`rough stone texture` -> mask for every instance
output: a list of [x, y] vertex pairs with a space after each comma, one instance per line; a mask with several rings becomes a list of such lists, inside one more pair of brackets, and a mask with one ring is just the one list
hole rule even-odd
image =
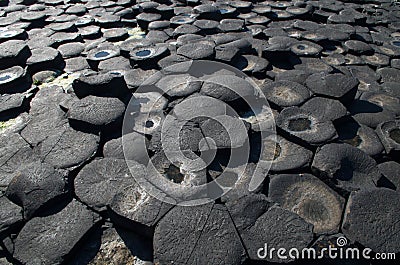
[[0, 198], [0, 236], [1, 236], [8, 230], [12, 228], [22, 222], [23, 217], [22, 216], [22, 208], [15, 204], [9, 200], [5, 196], [1, 195]]
[[354, 147], [347, 144], [327, 144], [318, 150], [313, 160], [312, 167], [316, 172], [320, 173], [323, 177], [327, 177], [337, 181], [338, 182], [338, 186], [348, 191], [374, 187], [377, 184], [380, 174], [377, 168], [375, 160], [374, 160], [362, 151]]
[[380, 154], [385, 150], [376, 132], [371, 128], [367, 126], [360, 124], [356, 122], [348, 121], [350, 122], [344, 122], [337, 126], [338, 135], [341, 142], [344, 142], [358, 148], [363, 151], [367, 154], [371, 156], [376, 156]]
[[353, 92], [353, 96], [358, 84], [358, 80], [352, 77], [349, 77], [342, 74], [334, 74], [326, 75], [317, 73], [317, 74], [310, 75], [306, 81], [306, 84], [309, 89], [316, 94], [326, 96], [333, 97], [338, 99], [342, 99], [347, 95]]
[[9, 184], [13, 177], [14, 172], [23, 164], [33, 162], [39, 160], [39, 158], [30, 147], [28, 143], [24, 141], [22, 137], [15, 133], [8, 135], [1, 135], [0, 138], [0, 189], [5, 189]]
[[395, 252], [399, 249], [400, 237], [400, 227], [398, 222], [392, 222], [398, 216], [400, 209], [398, 202], [400, 197], [399, 193], [384, 188], [379, 189], [363, 190], [351, 193], [345, 212], [344, 221], [342, 227], [343, 233], [350, 239], [358, 242], [365, 246], [370, 248], [374, 251], [381, 252]]
[[131, 175], [124, 159], [106, 158], [95, 160], [85, 166], [79, 173], [75, 179], [74, 183], [76, 196], [86, 204], [98, 210], [104, 210], [104, 207], [108, 206], [116, 193], [117, 193], [122, 189], [131, 185], [134, 185], [134, 179]]
[[21, 262], [25, 263], [54, 264], [61, 264], [65, 257], [86, 233], [100, 220], [98, 215], [90, 211], [82, 204], [74, 200], [58, 213], [44, 217], [38, 217], [34, 218], [25, 225], [15, 240], [14, 257]]
[[125, 159], [134, 160], [143, 164], [146, 165], [148, 161], [149, 156], [145, 147], [148, 141], [144, 136], [135, 132], [131, 132], [133, 133], [126, 134], [116, 139], [113, 139], [105, 143], [103, 150], [104, 157], [111, 157], [121, 159]]
[[[156, 228], [154, 242], [155, 258], [158, 262], [163, 263], [174, 261], [178, 264], [203, 264], [204, 261], [208, 264], [240, 264], [245, 254], [242, 244], [231, 219], [225, 207], [218, 205], [207, 204], [207, 205], [192, 207], [176, 207], [169, 212], [160, 222]], [[174, 242], [174, 249], [166, 249], [168, 242]], [[171, 222], [176, 217], [181, 223]], [[186, 235], [184, 240], [182, 240], [183, 235]], [[187, 221], [185, 225], [181, 222]]]
[[276, 120], [276, 125], [280, 128], [286, 131], [290, 135], [288, 136], [300, 139], [307, 144], [314, 145], [320, 145], [320, 144], [331, 140], [337, 137], [337, 133], [333, 124], [330, 120], [320, 120], [318, 116], [298, 107], [289, 107], [282, 110], [278, 116]]
[[278, 82], [273, 82], [266, 85], [262, 88], [262, 90], [268, 100], [280, 107], [286, 107], [298, 105], [302, 103], [308, 99], [311, 95], [310, 91], [305, 87], [300, 84], [290, 81], [276, 81]]
[[249, 228], [254, 225], [258, 218], [265, 213], [268, 209], [273, 204], [265, 195], [261, 194], [251, 194], [232, 200], [228, 201], [226, 204], [228, 210], [237, 230], [241, 233], [246, 231]]
[[[394, 189], [397, 191], [400, 191], [400, 164], [396, 162], [392, 161], [387, 161], [389, 162], [385, 162], [378, 165], [378, 168], [381, 173], [385, 179], [386, 180], [382, 180], [384, 186], [387, 187]], [[386, 182], [388, 181], [389, 183]]]
[[[226, 114], [226, 106], [219, 101], [211, 97], [205, 96], [194, 96], [189, 98], [188, 98], [175, 106], [174, 109], [174, 114], [178, 119], [185, 120], [189, 117], [198, 117], [202, 116], [209, 117], [213, 117]], [[197, 105], [193, 104], [197, 102]]]
[[347, 111], [343, 104], [338, 101], [331, 99], [320, 97], [313, 97], [302, 105], [301, 108], [309, 112], [314, 114], [317, 118], [323, 121], [328, 120], [336, 120], [340, 118], [341, 118], [347, 114]]
[[301, 146], [291, 142], [282, 137], [278, 135], [275, 137], [271, 137], [264, 140], [262, 144], [263, 150], [258, 151], [255, 153], [259, 154], [259, 160], [267, 163], [267, 165], [270, 165], [270, 170], [276, 172], [296, 169], [303, 168], [309, 165], [311, 161], [313, 153], [305, 148]]
[[114, 121], [123, 116], [125, 109], [125, 104], [120, 100], [116, 98], [97, 97], [93, 96], [88, 96], [80, 100], [74, 101], [69, 107], [68, 118], [71, 119], [86, 122], [90, 124], [97, 125], [103, 125], [108, 124]]
[[131, 231], [120, 228], [108, 227], [111, 225], [106, 223], [102, 228], [94, 230], [87, 239], [83, 243], [78, 252], [66, 263], [69, 265], [90, 264], [90, 265], [113, 264], [131, 264], [152, 265], [152, 246], [150, 240]]
[[[207, 204], [205, 205], [190, 207], [174, 207], [158, 224], [155, 229], [153, 245], [154, 249], [154, 255], [155, 261], [162, 264], [165, 263], [173, 262], [177, 264], [185, 264], [189, 259], [191, 254], [195, 248], [199, 238], [210, 214], [214, 204]], [[172, 245], [168, 242], [175, 242]]]
[[238, 148], [244, 145], [248, 140], [247, 133], [247, 129], [244, 122], [237, 118], [226, 115], [223, 116], [217, 116], [204, 122], [201, 126], [201, 130], [205, 137], [209, 137], [215, 141], [215, 145], [219, 148]]
[[99, 136], [90, 133], [86, 133], [79, 131], [77, 131], [69, 127], [67, 127], [62, 130], [57, 131], [52, 135], [47, 138], [38, 146], [41, 159], [57, 168], [74, 168], [89, 160], [97, 151], [99, 139]]
[[214, 205], [195, 247], [187, 263], [192, 264], [203, 264], [203, 262], [210, 264], [241, 264], [245, 257], [245, 251], [238, 234], [228, 212], [224, 206]]
[[201, 81], [187, 74], [180, 75], [168, 75], [160, 79], [160, 80], [157, 84], [158, 87], [168, 95], [172, 97], [178, 97], [187, 96], [199, 90], [202, 84]]
[[186, 44], [177, 49], [177, 54], [180, 55], [184, 56], [190, 59], [206, 59], [212, 57], [214, 54], [214, 47], [210, 44], [207, 42], [201, 43], [203, 42], [197, 42], [199, 43], [194, 43]]
[[[144, 225], [150, 227], [155, 226], [157, 223], [173, 206], [163, 202], [155, 198], [150, 195], [137, 184], [135, 183], [124, 188], [114, 196], [111, 203], [109, 208], [112, 212], [116, 214], [116, 221], [119, 217], [121, 219], [125, 218], [132, 221], [134, 223]], [[122, 224], [125, 220], [121, 220]]]
[[297, 214], [308, 222], [314, 225], [313, 233], [331, 233], [338, 232], [341, 221], [344, 204], [344, 199], [337, 194], [321, 181], [317, 178], [309, 174], [292, 175], [288, 174], [286, 175], [276, 175], [271, 178], [269, 185], [269, 197], [274, 201], [279, 203], [284, 208]]
[[40, 207], [45, 206], [48, 202], [57, 198], [63, 195], [67, 192], [67, 172], [59, 171], [55, 170], [51, 165], [37, 161], [29, 164], [23, 165], [15, 171], [14, 176], [6, 191], [7, 197], [14, 201], [14, 202], [23, 206], [24, 212], [24, 217], [29, 219]]
[[8, 111], [12, 111], [17, 109], [21, 107], [23, 104], [26, 98], [26, 95], [19, 93], [17, 94], [12, 94], [10, 95], [6, 94], [2, 94], [0, 97], [0, 113], [3, 114]]
[[[282, 247], [286, 249], [297, 248], [301, 249], [307, 246], [313, 239], [313, 234], [312, 232], [313, 226], [305, 221], [297, 215], [289, 211], [277, 206], [274, 206], [270, 208], [262, 215], [258, 218], [255, 224], [242, 233], [242, 238], [248, 254], [251, 259], [259, 260], [257, 252], [260, 248], [264, 248], [265, 244], [278, 249]], [[276, 262], [280, 261], [275, 254], [271, 260], [269, 256], [266, 257], [267, 260]]]
[[201, 89], [201, 93], [208, 96], [216, 98], [223, 101], [232, 101], [236, 99], [241, 98], [248, 96], [254, 95], [254, 87], [249, 83], [242, 78], [234, 76], [224, 75], [216, 75], [210, 77], [205, 80]]

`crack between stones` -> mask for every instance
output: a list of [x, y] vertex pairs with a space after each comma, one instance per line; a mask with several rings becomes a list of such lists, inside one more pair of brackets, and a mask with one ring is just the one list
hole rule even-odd
[[58, 143], [59, 143], [66, 132], [66, 130], [63, 130], [62, 134], [60, 136], [56, 142], [49, 151], [49, 153], [48, 151], [44, 157], [43, 156], [42, 162], [44, 162], [47, 157], [54, 149]]
[[211, 207], [211, 208], [207, 217], [206, 221], [205, 221], [203, 226], [201, 230], [201, 232], [194, 245], [186, 261], [185, 260], [185, 264], [190, 265], [189, 263], [188, 263], [197, 246], [200, 239], [203, 233], [205, 226], [206, 226], [209, 219], [211, 215], [211, 213], [214, 208], [215, 204]]
[[244, 241], [241, 235], [238, 230], [234, 221], [228, 208], [226, 206], [226, 209], [230, 218], [232, 222], [236, 232], [245, 251], [247, 258], [249, 258], [250, 257]]

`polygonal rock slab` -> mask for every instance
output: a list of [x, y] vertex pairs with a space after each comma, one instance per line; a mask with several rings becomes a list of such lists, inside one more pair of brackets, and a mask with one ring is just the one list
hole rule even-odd
[[342, 227], [343, 233], [350, 239], [358, 242], [365, 246], [370, 248], [374, 251], [381, 252], [397, 252], [400, 247], [400, 224], [397, 220], [400, 213], [400, 194], [392, 190], [384, 188], [378, 188], [380, 189], [362, 190], [351, 193], [345, 212], [345, 215]]
[[244, 248], [230, 216], [225, 207], [221, 205], [214, 205], [214, 206], [198, 240], [196, 245], [187, 263], [190, 264], [215, 264], [224, 264], [228, 265], [242, 264], [242, 263], [246, 257]]
[[159, 222], [155, 229], [153, 244], [154, 250], [154, 257], [155, 261], [164, 264], [172, 262], [179, 264], [186, 264], [187, 260], [189, 260], [191, 252], [193, 251], [210, 214], [214, 204], [199, 205], [201, 206], [187, 207], [183, 206], [175, 207]]
[[87, 209], [84, 205], [74, 199], [64, 209], [57, 213], [46, 217], [36, 217], [29, 221], [23, 228], [15, 240], [14, 258], [23, 263], [34, 264], [40, 264], [47, 265], [60, 264], [64, 261], [64, 257], [69, 254], [71, 250], [75, 247], [81, 238], [100, 220], [99, 216]]
[[90, 133], [86, 133], [72, 129], [71, 127], [66, 127], [57, 131], [52, 135], [45, 139], [38, 147], [42, 161], [46, 162], [52, 165], [56, 168], [74, 168], [89, 160], [97, 151], [99, 140], [99, 136]]
[[254, 88], [251, 83], [242, 78], [232, 75], [216, 75], [210, 77], [205, 80], [201, 89], [201, 93], [208, 96], [216, 98], [220, 100], [228, 102], [231, 101], [248, 96], [254, 96]]
[[68, 172], [57, 171], [49, 164], [36, 161], [27, 165], [23, 165], [14, 173], [14, 177], [8, 187], [6, 193], [7, 197], [20, 204], [23, 206], [25, 218], [29, 218], [41, 207], [51, 200], [63, 195], [67, 192], [66, 181], [67, 183], [66, 174]]
[[8, 186], [13, 177], [14, 172], [23, 164], [28, 163], [39, 160], [39, 158], [21, 136], [16, 133], [12, 133], [12, 134], [0, 136], [0, 189], [3, 189]]
[[11, 228], [17, 225], [22, 222], [23, 218], [22, 213], [22, 208], [15, 204], [9, 200], [5, 196], [1, 195], [0, 198], [0, 235], [7, 231]]
[[269, 210], [259, 217], [253, 226], [242, 233], [242, 238], [250, 259], [257, 260], [264, 260], [278, 262], [283, 262], [288, 260], [279, 259], [276, 255], [269, 256], [269, 251], [258, 251], [267, 245], [269, 249], [273, 248], [277, 249], [284, 248], [287, 250], [294, 248], [301, 249], [307, 247], [314, 237], [312, 232], [313, 226], [297, 215], [289, 211], [277, 206], [272, 206]]
[[104, 208], [110, 204], [114, 196], [122, 189], [131, 185], [135, 185], [134, 179], [131, 175], [124, 159], [106, 158], [95, 160], [83, 167], [75, 179], [74, 183], [75, 187], [75, 192], [79, 199], [86, 204], [98, 210], [104, 210]]
[[358, 190], [358, 189], [375, 187], [377, 182], [380, 177], [380, 174], [377, 168], [375, 160], [359, 149], [347, 144], [339, 144], [334, 143], [325, 145], [318, 150], [314, 157], [312, 168], [324, 177], [328, 177], [338, 182], [337, 186], [348, 191]]
[[341, 74], [325, 74], [317, 73], [307, 77], [306, 84], [309, 89], [316, 94], [335, 98], [341, 100], [353, 100], [355, 93], [358, 84], [358, 80], [353, 77], [348, 76]]
[[173, 206], [163, 202], [153, 197], [135, 183], [128, 187], [124, 188], [118, 193], [114, 197], [109, 207], [110, 211], [112, 211], [115, 215], [115, 219], [120, 218], [123, 223], [125, 218], [130, 220], [134, 223], [138, 223], [147, 226], [151, 227], [155, 225]]
[[68, 116], [69, 119], [80, 121], [95, 125], [105, 125], [110, 123], [114, 121], [123, 116], [125, 109], [125, 105], [122, 101], [117, 98], [105, 97], [88, 96], [80, 100], [73, 101], [69, 107]]
[[314, 233], [327, 233], [338, 232], [341, 220], [344, 203], [344, 199], [332, 190], [325, 184], [317, 178], [309, 174], [286, 174], [282, 175], [276, 175], [271, 178], [269, 186], [269, 197], [274, 201], [279, 203], [284, 208], [297, 214], [303, 218], [308, 222], [314, 225]]
[[171, 262], [178, 264], [241, 264], [245, 257], [245, 251], [228, 212], [224, 206], [220, 205], [206, 204], [206, 205], [190, 207], [176, 207], [169, 212], [160, 222], [156, 228], [154, 239], [154, 248], [155, 260], [163, 264]]

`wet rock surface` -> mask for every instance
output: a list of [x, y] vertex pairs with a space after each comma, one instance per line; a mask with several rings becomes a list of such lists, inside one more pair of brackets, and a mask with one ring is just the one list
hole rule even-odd
[[[141, 264], [261, 264], [278, 263], [309, 264], [307, 260], [283, 259], [260, 255], [266, 243], [270, 249], [314, 247], [317, 251], [329, 246], [399, 253], [400, 127], [400, 4], [394, 0], [253, 1], [153, 0], [9, 0], [0, 2], [0, 264]], [[321, 262], [338, 264], [342, 261], [325, 257]], [[376, 264], [362, 261], [346, 260], [346, 264]], [[338, 240], [343, 237], [349, 239], [346, 246], [340, 246]]]

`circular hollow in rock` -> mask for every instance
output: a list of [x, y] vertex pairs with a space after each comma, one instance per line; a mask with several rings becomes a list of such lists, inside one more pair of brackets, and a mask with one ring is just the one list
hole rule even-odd
[[262, 90], [268, 100], [274, 104], [280, 107], [286, 107], [298, 105], [302, 103], [308, 99], [311, 95], [310, 91], [307, 88], [300, 84], [295, 82], [283, 80], [284, 81], [277, 81], [269, 83], [262, 87]]
[[367, 188], [375, 187], [377, 182], [380, 177], [380, 174], [377, 168], [375, 160], [359, 149], [347, 144], [341, 144], [333, 143], [322, 146], [316, 153], [312, 165], [312, 169], [323, 177], [329, 178], [336, 182], [338, 187], [348, 191], [352, 191]]
[[314, 225], [314, 233], [335, 233], [339, 231], [344, 203], [344, 198], [341, 197], [324, 183], [314, 176], [310, 174], [285, 174], [283, 175], [276, 175], [271, 178], [269, 186], [269, 197], [274, 201], [279, 203], [282, 207], [295, 213], [302, 217], [308, 222]]

